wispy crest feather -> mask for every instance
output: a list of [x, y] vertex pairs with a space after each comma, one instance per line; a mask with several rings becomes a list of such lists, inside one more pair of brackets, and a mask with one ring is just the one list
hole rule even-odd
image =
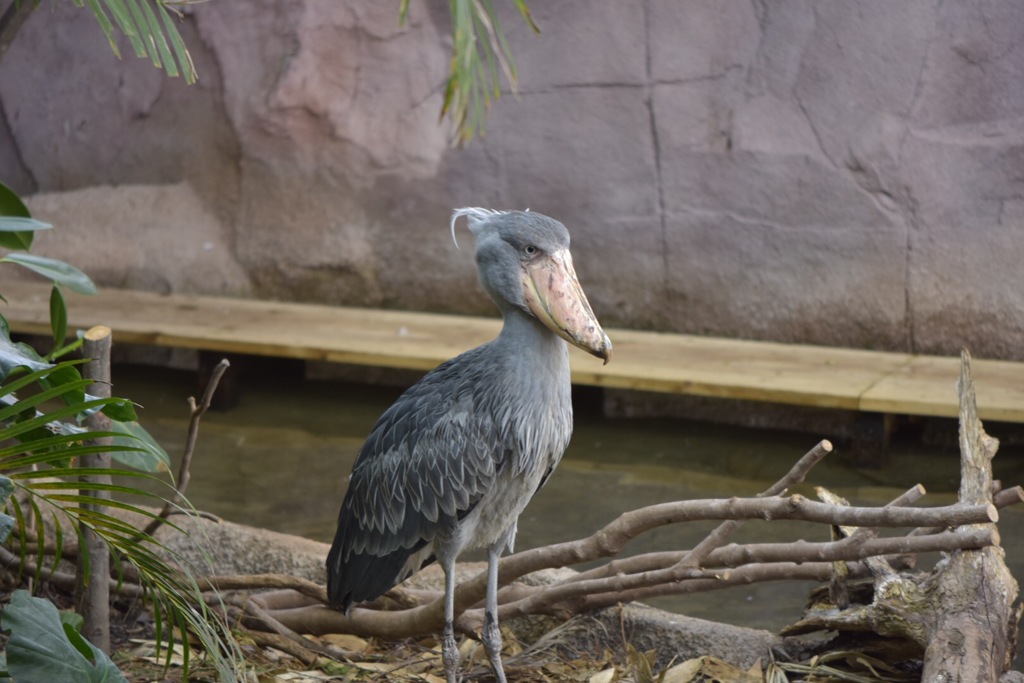
[[462, 207], [454, 210], [452, 216], [450, 225], [452, 238], [457, 248], [460, 248], [455, 233], [455, 229], [458, 218], [465, 216], [470, 230], [474, 232], [476, 227], [481, 223], [485, 222], [491, 218], [509, 212], [477, 207]]

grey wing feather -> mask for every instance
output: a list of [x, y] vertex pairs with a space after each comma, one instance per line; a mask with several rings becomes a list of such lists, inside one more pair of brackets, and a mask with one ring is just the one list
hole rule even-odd
[[430, 542], [442, 525], [450, 526], [470, 511], [492, 484], [507, 449], [508, 438], [495, 423], [486, 397], [479, 394], [488, 384], [480, 381], [479, 373], [486, 372], [486, 364], [472, 362], [482, 348], [475, 349], [435, 369], [401, 396], [379, 419], [357, 457], [339, 516], [339, 524], [327, 568], [334, 583], [345, 583], [345, 566], [354, 560], [365, 565], [373, 558], [389, 558], [386, 573], [397, 572], [396, 566]]

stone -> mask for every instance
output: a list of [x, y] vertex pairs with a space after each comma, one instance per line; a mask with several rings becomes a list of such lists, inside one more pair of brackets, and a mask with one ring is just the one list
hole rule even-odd
[[[97, 285], [148, 291], [243, 296], [252, 293], [249, 276], [235, 258], [227, 229], [213, 216], [190, 185], [182, 183], [174, 185], [98, 186], [73, 191], [36, 194], [25, 200], [34, 217], [52, 224], [54, 229], [37, 233], [31, 252], [71, 263], [88, 274]], [[4, 277], [11, 277], [15, 268], [9, 266], [4, 269]]]
[[[68, 4], [36, 11], [17, 35], [0, 69], [0, 90], [5, 120], [15, 140], [17, 153], [36, 191], [49, 193], [104, 185], [175, 184], [187, 179], [217, 219], [229, 225], [238, 196], [237, 159], [241, 151], [225, 114], [219, 70], [212, 54], [206, 50], [190, 21], [179, 24], [201, 79], [195, 86], [187, 86], [181, 78], [170, 78], [147, 59], [137, 59], [127, 44], [122, 44], [122, 59], [117, 60], [89, 10]], [[0, 147], [0, 158], [11, 156], [10, 148]]]
[[189, 187], [205, 215], [198, 226], [174, 228], [224, 248], [221, 279], [207, 280], [203, 291], [326, 303], [491, 315], [494, 309], [478, 286], [467, 233], [458, 228], [461, 251], [452, 244], [447, 222], [454, 207], [529, 208], [555, 216], [570, 228], [578, 271], [596, 312], [607, 325], [861, 347], [950, 353], [966, 342], [977, 356], [1024, 359], [1024, 325], [1018, 264], [1024, 245], [1021, 161], [1024, 12], [1015, 0], [832, 3], [734, 0], [529, 3], [542, 34], [525, 24], [513, 2], [496, 4], [521, 79], [517, 96], [502, 76], [503, 95], [491, 103], [484, 136], [455, 149], [449, 124], [439, 120], [451, 50], [448, 2], [411, 3], [405, 26], [388, 3], [258, 0], [189, 5], [180, 26], [202, 80], [191, 88], [129, 55], [117, 61], [88, 11], [63, 4], [29, 19], [0, 68], [0, 178], [21, 192], [56, 193], [103, 186], [115, 234], [131, 234], [138, 250], [120, 244], [118, 261], [91, 252], [112, 249], [106, 239], [76, 240], [73, 254], [111, 284], [173, 289], [199, 282], [155, 254], [167, 248], [165, 227], [139, 230], [137, 186]]

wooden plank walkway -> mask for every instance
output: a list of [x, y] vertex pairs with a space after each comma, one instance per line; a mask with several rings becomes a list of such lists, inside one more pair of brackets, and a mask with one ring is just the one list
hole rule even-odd
[[[610, 365], [573, 349], [573, 381], [579, 384], [889, 413], [953, 417], [957, 413], [955, 385], [960, 360], [952, 358], [608, 329], [615, 348]], [[501, 323], [494, 319], [185, 295], [164, 296], [146, 292], [106, 289], [94, 298], [68, 294], [69, 330], [103, 324], [113, 328], [116, 342], [166, 346], [424, 370], [496, 336]], [[1024, 363], [975, 359], [973, 367], [981, 418], [1024, 423]], [[15, 332], [49, 334], [47, 285], [9, 282], [0, 284], [0, 291], [9, 302], [0, 307]]]

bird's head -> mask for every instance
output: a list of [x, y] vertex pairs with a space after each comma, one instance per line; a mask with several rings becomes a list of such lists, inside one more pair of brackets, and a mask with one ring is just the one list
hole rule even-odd
[[482, 284], [503, 313], [510, 308], [517, 308], [534, 316], [552, 331], [572, 344], [608, 362], [611, 354], [612, 344], [597, 320], [577, 278], [569, 248], [569, 231], [559, 222], [536, 212], [499, 211], [477, 208], [461, 208], [453, 213], [452, 223], [453, 239], [455, 220], [465, 215], [476, 242], [476, 258]]

